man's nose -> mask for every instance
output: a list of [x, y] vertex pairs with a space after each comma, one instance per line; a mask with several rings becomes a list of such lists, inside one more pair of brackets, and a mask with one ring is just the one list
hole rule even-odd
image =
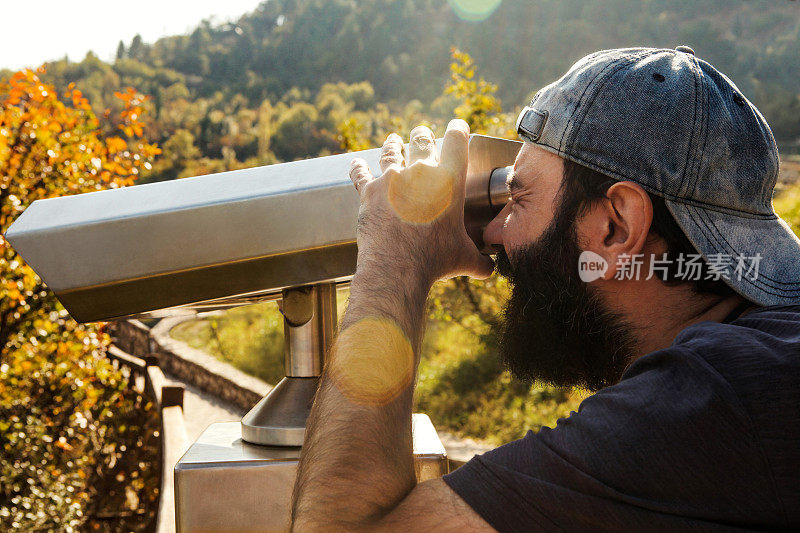
[[510, 210], [510, 204], [506, 204], [500, 212], [485, 228], [483, 234], [483, 238], [484, 242], [487, 247], [503, 246], [503, 241], [502, 234], [504, 225]]

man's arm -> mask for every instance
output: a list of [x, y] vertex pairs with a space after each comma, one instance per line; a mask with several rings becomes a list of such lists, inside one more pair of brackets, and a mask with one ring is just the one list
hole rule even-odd
[[437, 163], [432, 133], [426, 128], [413, 130], [410, 145], [410, 166], [403, 166], [401, 139], [395, 135], [387, 138], [381, 162], [384, 174], [374, 179], [363, 164], [355, 162], [351, 175], [362, 197], [358, 236], [358, 267], [351, 286], [350, 302], [336, 342], [328, 358], [308, 424], [293, 499], [293, 527], [300, 531], [323, 528], [364, 529], [492, 529], [440, 479], [416, 485], [413, 463], [411, 424], [412, 396], [422, 334], [425, 301], [431, 285], [436, 279], [462, 273], [488, 276], [491, 267], [469, 240], [463, 226], [463, 202], [468, 130], [464, 121], [454, 121], [448, 128], [442, 150], [442, 164]]
[[420, 483], [403, 499], [401, 503], [375, 525], [374, 530], [395, 531], [434, 531], [441, 532], [456, 531], [460, 532], [469, 531], [496, 531], [452, 490], [442, 479], [438, 478]]

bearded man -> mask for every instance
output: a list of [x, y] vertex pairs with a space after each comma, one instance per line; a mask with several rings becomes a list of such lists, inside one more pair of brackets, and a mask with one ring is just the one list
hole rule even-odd
[[520, 115], [517, 126], [523, 144], [508, 183], [512, 200], [485, 230], [484, 241], [497, 249], [497, 270], [511, 281], [513, 292], [505, 310], [500, 354], [516, 376], [564, 385], [580, 385], [597, 391], [565, 420], [475, 458], [444, 478], [416, 484], [411, 451], [411, 402], [427, 294], [434, 281], [456, 275], [488, 276], [493, 266], [467, 236], [462, 218], [469, 129], [462, 120], [449, 123], [438, 159], [432, 132], [422, 126], [411, 131], [407, 164], [399, 135], [391, 134], [384, 145], [378, 178], [362, 161], [354, 160], [351, 175], [361, 199], [358, 234], [358, 266], [338, 340], [329, 357], [308, 425], [293, 501], [293, 522], [295, 529], [532, 531], [797, 529], [800, 519], [800, 241], [774, 212], [771, 201], [779, 164], [775, 142], [765, 119], [729, 79], [684, 46], [674, 50], [634, 48], [596, 52], [580, 60], [562, 78], [541, 90]]

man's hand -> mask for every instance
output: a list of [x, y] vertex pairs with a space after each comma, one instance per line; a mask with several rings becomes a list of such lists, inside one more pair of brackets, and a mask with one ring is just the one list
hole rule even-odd
[[464, 228], [464, 205], [469, 127], [463, 120], [452, 120], [445, 134], [439, 162], [432, 130], [424, 126], [417, 126], [410, 134], [408, 166], [404, 161], [402, 138], [396, 134], [390, 134], [383, 146], [380, 161], [382, 174], [375, 179], [365, 161], [357, 159], [352, 162], [350, 176], [361, 196], [358, 233], [358, 273], [385, 278], [395, 276], [412, 283], [421, 283], [426, 291], [435, 280], [459, 275], [486, 277], [492, 273], [492, 264], [488, 257], [481, 255]]

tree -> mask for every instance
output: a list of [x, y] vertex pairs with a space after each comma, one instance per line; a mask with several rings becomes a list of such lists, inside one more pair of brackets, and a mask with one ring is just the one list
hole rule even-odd
[[123, 59], [125, 56], [125, 46], [122, 40], [120, 40], [118, 44], [117, 50], [116, 53], [116, 59], [119, 60]]
[[318, 128], [319, 114], [314, 106], [305, 102], [297, 102], [279, 116], [271, 142], [271, 148], [277, 157], [285, 161], [315, 156], [325, 150], [332, 151], [338, 148], [338, 144], [332, 134], [328, 136]]
[[497, 85], [488, 82], [482, 77], [475, 81], [475, 64], [469, 54], [453, 47], [451, 53], [453, 60], [450, 66], [450, 81], [445, 90], [445, 95], [453, 94], [461, 104], [454, 110], [456, 116], [464, 120], [469, 124], [471, 132], [485, 134], [493, 126], [499, 124], [500, 120], [499, 115], [502, 109], [500, 100], [496, 97]]
[[140, 34], [134, 35], [134, 37], [128, 50], [128, 57], [141, 60], [144, 59], [145, 46], [142, 38]]
[[350, 117], [339, 123], [337, 127], [338, 133], [338, 138], [341, 149], [347, 152], [351, 152], [369, 149], [371, 146], [370, 140], [364, 135], [365, 124], [354, 117]]
[[[59, 98], [55, 87], [42, 83], [37, 73], [24, 69], [0, 85], [0, 192], [0, 227], [5, 231], [16, 217], [36, 199], [131, 185], [142, 169], [149, 168], [152, 159], [161, 150], [141, 139], [144, 97], [132, 88], [116, 93], [124, 107], [118, 118], [117, 128], [123, 135], [101, 136], [99, 122], [83, 94], [71, 84], [64, 94], [65, 102]], [[3, 277], [5, 295], [0, 305], [0, 349], [4, 352], [21, 347], [26, 341], [18, 333], [30, 331], [32, 323], [43, 314], [57, 309], [56, 300], [4, 239], [0, 238], [0, 271]]]
[[[123, 505], [125, 492], [108, 489], [107, 474], [135, 477], [128, 480], [133, 494], [139, 495], [150, 470], [132, 475], [139, 467], [127, 461], [121, 445], [144, 446], [144, 437], [131, 441], [124, 431], [141, 431], [139, 419], [148, 409], [139, 395], [126, 387], [125, 380], [101, 355], [110, 338], [96, 325], [77, 325], [24, 260], [0, 236], [0, 431], [3, 449], [0, 455], [0, 515], [4, 524], [23, 529], [69, 529], [86, 523], [99, 501], [116, 496], [116, 505]], [[85, 96], [72, 83], [60, 98], [56, 88], [41, 81], [42, 70], [23, 70], [0, 82], [0, 229], [3, 233], [24, 209], [38, 199], [130, 185], [160, 151], [141, 137], [144, 96], [132, 88], [115, 94], [122, 104], [121, 114], [105, 118], [114, 129], [106, 135]]]
[[174, 167], [183, 168], [190, 161], [199, 157], [200, 153], [199, 149], [194, 145], [194, 137], [190, 132], [184, 129], [178, 129], [173, 136], [168, 139], [164, 145], [164, 149]]

